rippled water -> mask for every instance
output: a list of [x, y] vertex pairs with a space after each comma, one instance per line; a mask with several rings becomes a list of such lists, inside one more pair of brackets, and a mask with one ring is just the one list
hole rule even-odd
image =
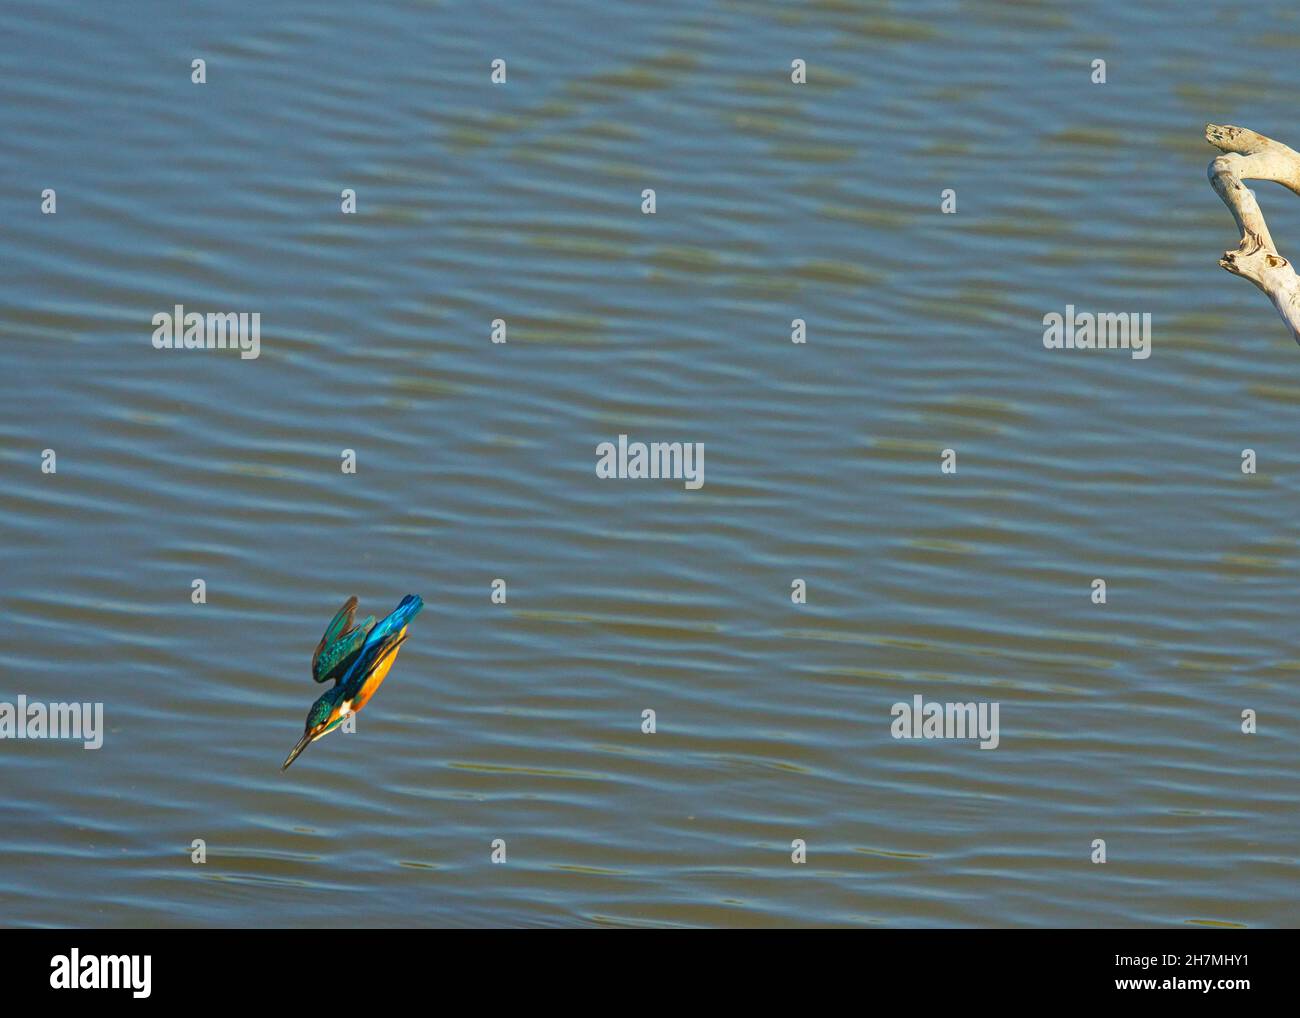
[[[1205, 122], [1239, 123], [1295, 144], [1300, 18], [1292, 5], [898, 3], [180, 4], [95, 5], [51, 0], [0, 7], [0, 259], [4, 263], [0, 454], [5, 656], [0, 699], [102, 701], [107, 731], [100, 751], [58, 741], [0, 741], [0, 921], [7, 925], [1294, 925], [1297, 895], [1297, 499], [1300, 470], [1300, 353], [1264, 296], [1216, 266], [1235, 228], [1206, 181]], [[379, 614], [412, 591], [428, 601], [390, 678], [350, 735], [332, 735], [280, 773], [313, 696], [307, 660], [330, 614], [352, 592]], [[1153, 314], [1154, 356], [1044, 350], [1041, 316], [1065, 307]], [[1000, 703], [1001, 746], [892, 739], [890, 706], [914, 697]], [[261, 357], [153, 349], [151, 316], [173, 308], [261, 313]], [[596, 478], [595, 445], [618, 437], [705, 443], [706, 485]], [[1300, 201], [1264, 183], [1260, 199], [1284, 254], [1300, 247]], [[939, 213], [941, 189], [957, 190], [957, 215]], [[358, 215], [340, 214], [341, 189], [357, 191]], [[807, 320], [808, 344], [790, 343], [791, 319]], [[789, 82], [793, 58], [808, 61], [808, 84]], [[57, 214], [40, 214], [42, 189], [57, 190]], [[957, 474], [939, 472], [942, 449], [957, 450]], [[640, 214], [642, 189], [656, 189], [657, 214]], [[1258, 711], [1258, 735], [1239, 731], [1244, 709]], [[1108, 581], [1108, 604], [1090, 603], [1095, 577]], [[508, 343], [489, 342], [494, 318], [508, 321]]]

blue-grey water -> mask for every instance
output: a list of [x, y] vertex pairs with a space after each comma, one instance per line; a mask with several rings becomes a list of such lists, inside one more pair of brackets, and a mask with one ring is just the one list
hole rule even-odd
[[[1292, 4], [677, 2], [88, 4], [81, 0], [9, 0], [0, 7], [0, 619], [0, 700], [102, 702], [103, 748], [53, 740], [0, 740], [0, 924], [13, 926], [822, 925], [1280, 926], [1296, 924], [1300, 543], [1300, 350], [1264, 296], [1215, 264], [1238, 235], [1206, 178], [1206, 122], [1240, 124], [1300, 147], [1300, 12]], [[314, 695], [308, 660], [327, 619], [350, 593], [381, 615], [412, 591], [427, 601], [390, 676], [350, 734], [331, 734], [280, 773]], [[1066, 308], [1152, 314], [1152, 356], [1044, 349], [1042, 316]], [[175, 307], [261, 314], [260, 353], [154, 349], [152, 316]], [[1000, 705], [1000, 744], [892, 738], [891, 705], [914, 698]], [[704, 443], [705, 484], [596, 477], [596, 445], [628, 439]], [[1300, 252], [1300, 201], [1275, 184], [1256, 189], [1282, 253]]]

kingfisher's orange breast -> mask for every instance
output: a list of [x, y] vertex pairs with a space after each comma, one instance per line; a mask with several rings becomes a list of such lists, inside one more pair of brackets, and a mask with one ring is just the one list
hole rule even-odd
[[[352, 711], [359, 711], [368, 701], [384, 680], [390, 669], [400, 649], [400, 643], [397, 643], [388, 654], [377, 662], [375, 667], [362, 685], [352, 703]], [[403, 627], [398, 637], [404, 636], [407, 628]]]

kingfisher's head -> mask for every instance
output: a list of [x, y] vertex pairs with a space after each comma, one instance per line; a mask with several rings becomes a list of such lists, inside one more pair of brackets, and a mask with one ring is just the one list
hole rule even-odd
[[308, 713], [303, 735], [288, 756], [282, 766], [282, 772], [294, 761], [309, 744], [338, 727], [343, 721], [346, 715], [341, 698], [342, 690], [341, 684], [326, 692], [315, 701]]

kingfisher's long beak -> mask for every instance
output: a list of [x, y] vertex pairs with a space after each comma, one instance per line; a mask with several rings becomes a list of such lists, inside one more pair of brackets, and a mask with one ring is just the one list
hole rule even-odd
[[282, 772], [288, 768], [292, 763], [312, 741], [315, 733], [311, 730], [307, 730], [289, 754], [282, 766]]

